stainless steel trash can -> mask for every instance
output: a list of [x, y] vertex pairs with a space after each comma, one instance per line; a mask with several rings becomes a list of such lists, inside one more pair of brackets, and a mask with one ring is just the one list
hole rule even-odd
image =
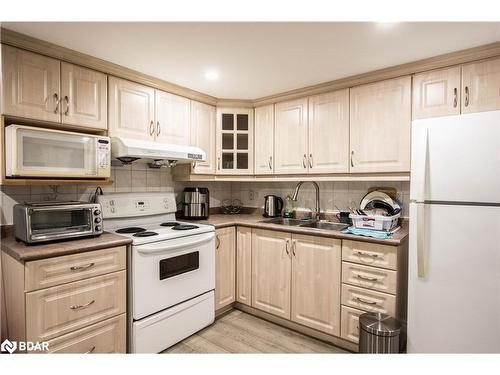
[[399, 353], [401, 325], [398, 320], [388, 315], [379, 313], [363, 313], [359, 318], [360, 335], [359, 346], [359, 353]]

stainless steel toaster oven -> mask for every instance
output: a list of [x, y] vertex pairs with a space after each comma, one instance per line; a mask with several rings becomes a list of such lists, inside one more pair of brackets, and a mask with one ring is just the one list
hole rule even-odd
[[50, 202], [27, 202], [15, 205], [13, 209], [15, 232], [16, 238], [28, 244], [50, 241], [89, 236], [96, 236], [102, 234], [103, 230], [102, 225], [102, 212], [100, 204], [96, 203], [87, 203], [75, 201], [54, 201]]

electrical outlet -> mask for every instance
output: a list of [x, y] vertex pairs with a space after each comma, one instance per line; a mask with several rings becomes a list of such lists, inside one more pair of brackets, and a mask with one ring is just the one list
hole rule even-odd
[[255, 200], [256, 196], [256, 193], [253, 191], [249, 191], [249, 200], [251, 201]]

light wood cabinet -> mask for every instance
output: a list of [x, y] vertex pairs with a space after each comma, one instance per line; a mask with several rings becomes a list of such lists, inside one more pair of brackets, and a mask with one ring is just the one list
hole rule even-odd
[[218, 310], [234, 302], [235, 300], [235, 283], [236, 269], [235, 251], [236, 244], [235, 231], [235, 227], [229, 227], [216, 230], [216, 275], [215, 298], [215, 310]]
[[462, 113], [469, 113], [498, 110], [500, 109], [500, 58], [496, 58], [490, 60], [464, 65], [462, 68], [462, 94], [463, 98], [461, 107]]
[[290, 320], [291, 265], [291, 260], [290, 256], [291, 242], [290, 234], [281, 232], [265, 230], [255, 229], [252, 232], [252, 307], [256, 308]]
[[61, 97], [60, 86], [60, 62], [54, 59], [5, 45], [2, 45], [2, 81], [3, 85], [2, 96], [2, 114], [46, 121], [61, 122], [61, 112], [60, 101]]
[[60, 109], [63, 124], [69, 124], [103, 130], [107, 130], [107, 77], [105, 74], [64, 62], [61, 65], [61, 100]]
[[217, 127], [216, 136], [217, 168], [216, 173], [229, 175], [240, 174], [244, 175], [253, 174], [254, 169], [253, 142], [253, 131], [254, 127], [253, 118], [253, 110], [245, 108], [217, 108]]
[[349, 89], [346, 89], [326, 94], [309, 97], [308, 116], [308, 173], [347, 173], [349, 170]]
[[273, 174], [274, 170], [273, 166], [274, 144], [274, 104], [261, 107], [255, 108], [255, 117], [254, 142], [255, 148], [254, 153], [255, 157], [254, 170], [255, 174], [264, 175]]
[[109, 77], [109, 135], [111, 136], [153, 141], [156, 133], [156, 127], [154, 122], [155, 116], [155, 92], [152, 88], [132, 82], [114, 77]]
[[375, 244], [360, 241], [344, 240], [342, 244], [342, 260], [359, 264], [395, 270], [397, 269], [397, 264], [398, 248], [394, 246]]
[[347, 340], [357, 343], [359, 342], [359, 316], [366, 311], [359, 310], [345, 306], [341, 306], [341, 337]]
[[413, 119], [420, 119], [434, 117], [460, 114], [461, 100], [461, 68], [458, 66], [452, 68], [431, 71], [413, 75], [413, 95], [412, 114]]
[[335, 336], [340, 336], [340, 307], [341, 261], [341, 240], [292, 234], [292, 269], [291, 320], [304, 325]]
[[216, 117], [216, 112], [215, 107], [202, 103], [191, 100], [191, 145], [198, 147], [205, 151], [206, 155], [206, 161], [202, 162], [195, 162], [190, 173], [199, 174], [215, 174], [216, 170], [216, 152], [215, 147], [216, 127], [215, 123]]
[[72, 353], [126, 353], [126, 246], [117, 247], [31, 261], [21, 263], [4, 252], [1, 253], [2, 263], [3, 285], [2, 308], [5, 312], [5, 329], [2, 333], [2, 337], [18, 341], [49, 341], [49, 352]]
[[241, 303], [248, 305], [251, 305], [252, 261], [252, 229], [245, 227], [237, 227], [236, 234], [236, 300]]
[[275, 106], [274, 143], [274, 170], [275, 174], [305, 174], [308, 170], [308, 143], [307, 139], [308, 131], [308, 98], [278, 103]]
[[351, 151], [350, 172], [358, 173], [381, 172], [408, 172], [410, 168], [410, 147], [411, 99], [411, 76], [403, 77], [355, 87], [350, 90], [350, 145]]
[[190, 145], [190, 100], [180, 96], [175, 95], [159, 90], [155, 90], [155, 112], [156, 116], [155, 137], [156, 142], [169, 144], [186, 145]]

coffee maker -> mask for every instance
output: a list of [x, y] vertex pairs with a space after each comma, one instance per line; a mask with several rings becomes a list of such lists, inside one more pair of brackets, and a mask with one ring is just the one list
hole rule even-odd
[[208, 188], [196, 187], [186, 187], [183, 192], [182, 214], [184, 219], [208, 219], [209, 215], [209, 192]]

